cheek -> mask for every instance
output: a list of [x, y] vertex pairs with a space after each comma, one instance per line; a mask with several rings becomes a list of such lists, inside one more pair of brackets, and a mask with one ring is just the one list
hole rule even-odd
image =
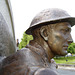
[[56, 43], [60, 43], [58, 44], [63, 43], [65, 42], [65, 38], [60, 32], [58, 35], [57, 33], [54, 37], [55, 40], [53, 41]]
[[63, 41], [64, 43], [63, 39], [64, 40], [63, 36], [59, 35], [54, 35], [56, 36], [53, 36], [50, 42], [52, 43], [49, 43], [52, 50], [57, 51], [57, 50], [61, 50], [62, 49]]
[[64, 38], [60, 35], [55, 35], [53, 38], [53, 44], [58, 44], [56, 45], [63, 43]]

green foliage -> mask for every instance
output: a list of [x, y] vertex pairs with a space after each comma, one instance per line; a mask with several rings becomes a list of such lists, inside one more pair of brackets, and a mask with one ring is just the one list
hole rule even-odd
[[33, 39], [32, 35], [27, 35], [24, 31], [23, 35], [23, 39], [22, 37], [21, 41], [19, 45], [19, 49], [23, 48], [28, 44], [30, 40], [34, 40]]
[[[58, 64], [74, 64], [75, 66], [75, 56], [70, 56], [72, 57], [64, 57], [66, 58], [62, 57], [58, 58], [59, 59], [54, 58], [55, 62]], [[67, 60], [67, 61], [66, 62], [66, 60]]]
[[75, 43], [71, 43], [68, 48], [68, 53], [75, 54]]

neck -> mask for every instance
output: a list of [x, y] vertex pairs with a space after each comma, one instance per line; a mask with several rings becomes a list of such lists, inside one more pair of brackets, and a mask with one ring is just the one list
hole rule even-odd
[[[43, 52], [44, 50], [44, 54], [45, 53], [47, 57], [49, 62], [50, 62], [50, 61], [54, 56], [54, 55], [51, 51], [51, 50], [46, 41], [45, 42], [42, 38], [38, 39], [40, 38], [36, 39], [30, 42], [30, 45], [35, 46], [36, 48], [35, 44], [36, 46], [36, 42], [39, 46], [42, 46], [40, 47]], [[32, 42], [32, 43], [31, 44], [31, 42]]]

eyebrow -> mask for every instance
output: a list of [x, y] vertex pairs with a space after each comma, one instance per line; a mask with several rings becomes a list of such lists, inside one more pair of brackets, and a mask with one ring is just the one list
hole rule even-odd
[[69, 24], [60, 24], [58, 25], [66, 27], [71, 28], [71, 25]]

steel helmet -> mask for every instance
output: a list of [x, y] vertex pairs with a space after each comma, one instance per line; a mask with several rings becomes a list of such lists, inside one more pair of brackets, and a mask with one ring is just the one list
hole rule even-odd
[[50, 9], [52, 8], [48, 9], [46, 9], [41, 12], [34, 17], [30, 25], [30, 26], [26, 31], [27, 34], [31, 35], [33, 30], [38, 27], [43, 26], [41, 25], [46, 25], [54, 23], [67, 21], [71, 23], [71, 27], [72, 26], [75, 24], [75, 17], [71, 17], [67, 12], [61, 9], [55, 8]]

